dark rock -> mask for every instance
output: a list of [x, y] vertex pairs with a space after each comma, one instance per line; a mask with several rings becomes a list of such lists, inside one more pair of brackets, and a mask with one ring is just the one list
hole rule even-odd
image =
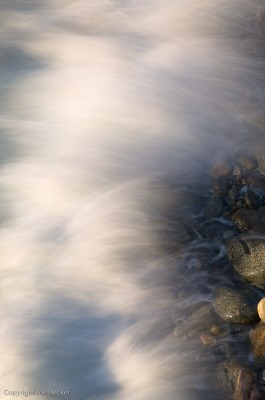
[[242, 180], [242, 184], [244, 185], [248, 185], [249, 187], [253, 187], [260, 190], [264, 191], [265, 189], [265, 176], [257, 173], [253, 174], [254, 173], [247, 175], [246, 174]]
[[213, 182], [212, 187], [213, 195], [217, 198], [223, 198], [226, 196], [227, 190], [227, 183], [225, 179], [223, 178], [219, 179], [217, 179]]
[[255, 293], [249, 290], [245, 289], [237, 289], [223, 286], [216, 289], [213, 302], [214, 308], [216, 312], [224, 321], [237, 324], [248, 324], [253, 322], [258, 319], [257, 309], [257, 305], [259, 301]]
[[210, 222], [204, 225], [201, 230], [202, 236], [207, 239], [212, 240], [215, 238], [219, 238], [222, 234], [225, 228], [223, 225], [216, 221], [212, 221], [214, 222]]
[[259, 207], [259, 201], [257, 196], [255, 192], [251, 190], [247, 190], [249, 191], [246, 191], [243, 197], [243, 199], [245, 206], [252, 209], [252, 208], [254, 209]]
[[244, 237], [240, 238], [232, 238], [227, 241], [227, 246], [228, 256], [230, 260], [233, 264], [236, 271], [243, 277], [250, 282], [256, 284], [265, 284], [265, 239], [254, 238], [249, 237], [245, 238]]
[[249, 209], [239, 209], [232, 215], [231, 219], [234, 223], [238, 230], [242, 232], [250, 232], [250, 231], [258, 233], [265, 233], [264, 215], [260, 212], [255, 210]]
[[209, 200], [206, 206], [204, 211], [204, 215], [206, 219], [219, 218], [222, 213], [223, 208], [223, 204], [221, 200], [217, 198], [213, 198]]
[[212, 260], [216, 258], [219, 252], [219, 250], [212, 246], [206, 246], [204, 247], [196, 248], [191, 251], [192, 259], [193, 262], [195, 266], [199, 268], [208, 264], [212, 262]]
[[228, 205], [232, 206], [237, 200], [239, 196], [240, 188], [240, 186], [238, 185], [233, 185], [228, 189], [227, 194], [227, 201]]

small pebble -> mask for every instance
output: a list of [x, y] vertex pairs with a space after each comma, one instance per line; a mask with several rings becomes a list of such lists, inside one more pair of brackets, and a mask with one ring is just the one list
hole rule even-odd
[[201, 342], [205, 345], [210, 346], [214, 346], [212, 345], [216, 344], [216, 339], [210, 334], [202, 334], [200, 337]]
[[218, 336], [228, 333], [229, 329], [219, 324], [215, 324], [211, 326], [211, 332], [213, 335]]

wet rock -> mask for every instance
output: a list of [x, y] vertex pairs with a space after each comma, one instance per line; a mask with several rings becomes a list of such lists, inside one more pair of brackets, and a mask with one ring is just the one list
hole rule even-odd
[[216, 340], [213, 335], [204, 333], [205, 334], [201, 334], [200, 339], [203, 344], [207, 346], [212, 346], [216, 344]]
[[255, 17], [256, 22], [260, 25], [264, 23], [265, 19], [265, 7], [259, 6]]
[[213, 182], [212, 187], [213, 195], [217, 198], [223, 198], [226, 196], [227, 190], [227, 183], [225, 179], [223, 178], [219, 179], [217, 179]]
[[237, 177], [238, 179], [242, 176], [242, 172], [240, 168], [237, 166], [235, 166], [233, 170], [233, 175]]
[[265, 231], [264, 216], [261, 212], [255, 210], [249, 209], [238, 209], [231, 217], [231, 219], [234, 223], [237, 228], [240, 232], [250, 232], [250, 231], [258, 233], [264, 233]]
[[216, 312], [224, 321], [237, 324], [248, 324], [253, 322], [258, 319], [257, 309], [257, 305], [259, 300], [253, 291], [245, 289], [237, 289], [223, 286], [216, 289], [214, 296], [213, 304]]
[[253, 373], [248, 367], [242, 366], [234, 360], [230, 360], [219, 364], [215, 371], [216, 389], [216, 393], [214, 393], [214, 400], [252, 400], [255, 389], [255, 378]]
[[248, 368], [241, 368], [239, 373], [235, 384], [235, 388], [233, 400], [256, 400], [260, 399], [261, 400], [262, 396], [261, 389], [257, 383], [253, 372]]
[[210, 329], [212, 334], [216, 336], [220, 336], [225, 335], [229, 333], [229, 329], [228, 326], [219, 324], [213, 324]]
[[257, 173], [255, 174], [251, 174], [244, 176], [244, 178], [242, 180], [242, 184], [251, 187], [264, 191], [265, 189], [265, 176]]
[[265, 324], [264, 322], [260, 322], [255, 329], [251, 332], [250, 337], [253, 349], [253, 353], [254, 361], [256, 368], [260, 368], [264, 369], [265, 367]]
[[222, 213], [223, 208], [223, 204], [221, 200], [216, 198], [211, 198], [207, 203], [204, 211], [204, 215], [206, 219], [219, 218]]
[[216, 248], [212, 246], [204, 246], [206, 247], [196, 248], [191, 251], [192, 259], [189, 261], [198, 268], [200, 268], [212, 262], [212, 260], [216, 258], [219, 252], [220, 251]]
[[227, 241], [227, 248], [228, 256], [234, 267], [237, 272], [248, 281], [257, 285], [261, 285], [265, 284], [265, 239], [246, 237], [248, 238], [241, 238], [232, 238]]
[[252, 157], [243, 154], [238, 156], [237, 156], [235, 160], [239, 165], [241, 167], [247, 170], [254, 170], [256, 168], [256, 164]]
[[225, 228], [223, 225], [215, 221], [211, 222], [210, 222], [204, 225], [203, 226], [201, 230], [202, 236], [206, 239], [212, 240], [216, 238], [217, 240], [222, 235]]
[[259, 207], [259, 201], [257, 196], [255, 192], [251, 190], [247, 190], [249, 191], [246, 191], [243, 197], [243, 199], [245, 206], [252, 209], [252, 208], [254, 209]]
[[265, 175], [265, 141], [262, 141], [253, 146], [252, 151], [253, 156], [257, 162], [258, 166], [258, 168], [261, 174]]
[[265, 321], [265, 298], [263, 298], [263, 300], [262, 298], [258, 304], [257, 311], [258, 309], [258, 314], [260, 318], [264, 323]]
[[195, 238], [195, 234], [192, 227], [189, 223], [184, 220], [179, 219], [176, 223], [172, 220], [172, 224], [168, 224], [166, 228], [161, 231], [161, 236], [160, 243], [163, 247], [169, 251], [179, 251], [185, 246], [189, 244]]
[[235, 204], [239, 196], [240, 188], [240, 186], [238, 185], [233, 185], [228, 189], [227, 196], [227, 201], [228, 205], [233, 206], [231, 205]]
[[229, 175], [231, 172], [232, 174], [232, 166], [227, 161], [223, 160], [220, 160], [216, 162], [212, 169], [212, 171], [213, 175], [217, 177], [221, 177]]

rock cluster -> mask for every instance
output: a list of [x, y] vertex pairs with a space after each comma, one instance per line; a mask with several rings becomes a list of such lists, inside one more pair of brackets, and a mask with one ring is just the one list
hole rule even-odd
[[[206, 202], [198, 230], [199, 234], [203, 240], [210, 244], [209, 249], [213, 246], [225, 249], [226, 267], [221, 268], [220, 272], [224, 277], [224, 283], [215, 285], [212, 301], [214, 311], [222, 323], [230, 326], [230, 331], [225, 336], [221, 335], [221, 340], [218, 339], [219, 332], [218, 325], [213, 325], [211, 329], [200, 336], [202, 344], [209, 347], [217, 352], [222, 348], [223, 359], [219, 359], [213, 373], [214, 379], [217, 384], [217, 394], [214, 398], [224, 400], [254, 400], [265, 398], [265, 259], [265, 142], [252, 148], [251, 152], [234, 155], [232, 161], [224, 160], [217, 161], [211, 170], [212, 180], [212, 193]], [[241, 341], [239, 356], [235, 357], [228, 344], [236, 342], [235, 334], [239, 337]], [[220, 250], [219, 256], [210, 260], [212, 271], [222, 255]], [[252, 363], [251, 359], [250, 354], [254, 355]]]

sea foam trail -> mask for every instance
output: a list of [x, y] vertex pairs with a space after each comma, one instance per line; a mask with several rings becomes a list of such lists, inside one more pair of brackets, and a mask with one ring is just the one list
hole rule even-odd
[[[57, 396], [76, 400], [93, 399], [130, 400], [185, 399], [198, 398], [204, 394], [203, 366], [206, 361], [200, 360], [197, 340], [174, 336], [174, 329], [186, 318], [185, 307], [208, 299], [196, 295], [198, 284], [196, 279], [189, 281], [180, 269], [176, 256], [164, 246], [165, 233], [175, 236], [181, 232], [180, 216], [189, 221], [200, 209], [190, 188], [207, 186], [207, 170], [214, 157], [263, 134], [262, 110], [264, 99], [262, 48], [262, 10], [257, 2], [237, 1], [122, 1], [26, 1], [1, 1], [2, 27], [1, 54], [1, 121], [0, 152], [1, 228], [0, 232], [1, 264], [1, 399], [13, 390], [69, 390], [71, 394]], [[208, 316], [202, 309], [190, 329]]]

